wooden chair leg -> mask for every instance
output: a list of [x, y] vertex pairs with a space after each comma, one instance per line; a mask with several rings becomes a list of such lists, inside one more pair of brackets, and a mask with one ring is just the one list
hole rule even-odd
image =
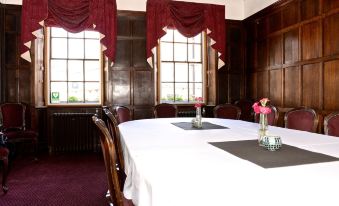
[[8, 158], [4, 158], [3, 161], [3, 171], [2, 184], [2, 188], [4, 193], [6, 194], [8, 190], [7, 182], [8, 170]]

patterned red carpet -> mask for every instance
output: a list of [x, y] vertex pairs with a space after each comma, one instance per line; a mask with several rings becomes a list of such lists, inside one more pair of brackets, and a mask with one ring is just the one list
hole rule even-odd
[[100, 206], [107, 205], [105, 197], [107, 186], [104, 163], [100, 152], [96, 154], [88, 154], [66, 155], [50, 156], [40, 157], [36, 162], [31, 159], [27, 160], [19, 159], [14, 159], [8, 179], [9, 192], [5, 195], [0, 190], [0, 206], [75, 206], [79, 205], [84, 206]]

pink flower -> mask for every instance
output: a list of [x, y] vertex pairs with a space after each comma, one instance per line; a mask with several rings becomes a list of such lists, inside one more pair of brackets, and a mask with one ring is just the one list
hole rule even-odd
[[253, 108], [255, 113], [260, 113], [259, 104], [258, 102], [257, 102], [253, 104], [252, 108]]
[[196, 103], [195, 106], [195, 108], [202, 107], [204, 105], [201, 103]]
[[259, 106], [259, 109], [260, 113], [265, 114], [267, 114], [271, 113], [271, 108], [267, 107]]
[[261, 106], [266, 106], [266, 105], [269, 100], [268, 98], [263, 98], [260, 100]]
[[197, 97], [196, 96], [195, 101], [202, 102], [203, 100], [203, 98], [201, 97]]

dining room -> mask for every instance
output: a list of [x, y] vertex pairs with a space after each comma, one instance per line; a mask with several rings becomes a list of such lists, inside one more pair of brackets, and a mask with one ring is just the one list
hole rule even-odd
[[339, 180], [339, 0], [101, 0], [0, 0], [0, 170], [2, 189], [0, 197], [0, 205], [116, 205], [120, 206], [243, 205], [337, 205], [339, 201], [334, 188]]

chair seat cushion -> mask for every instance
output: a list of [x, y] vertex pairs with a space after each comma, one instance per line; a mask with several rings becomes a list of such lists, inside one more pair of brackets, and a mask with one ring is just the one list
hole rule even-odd
[[25, 130], [23, 131], [8, 131], [4, 132], [4, 133], [10, 142], [12, 140], [16, 141], [14, 140], [16, 139], [30, 139], [37, 140], [37, 136], [38, 136], [36, 132], [32, 130]]
[[8, 149], [4, 147], [0, 147], [0, 159], [7, 158], [9, 154], [9, 150]]

